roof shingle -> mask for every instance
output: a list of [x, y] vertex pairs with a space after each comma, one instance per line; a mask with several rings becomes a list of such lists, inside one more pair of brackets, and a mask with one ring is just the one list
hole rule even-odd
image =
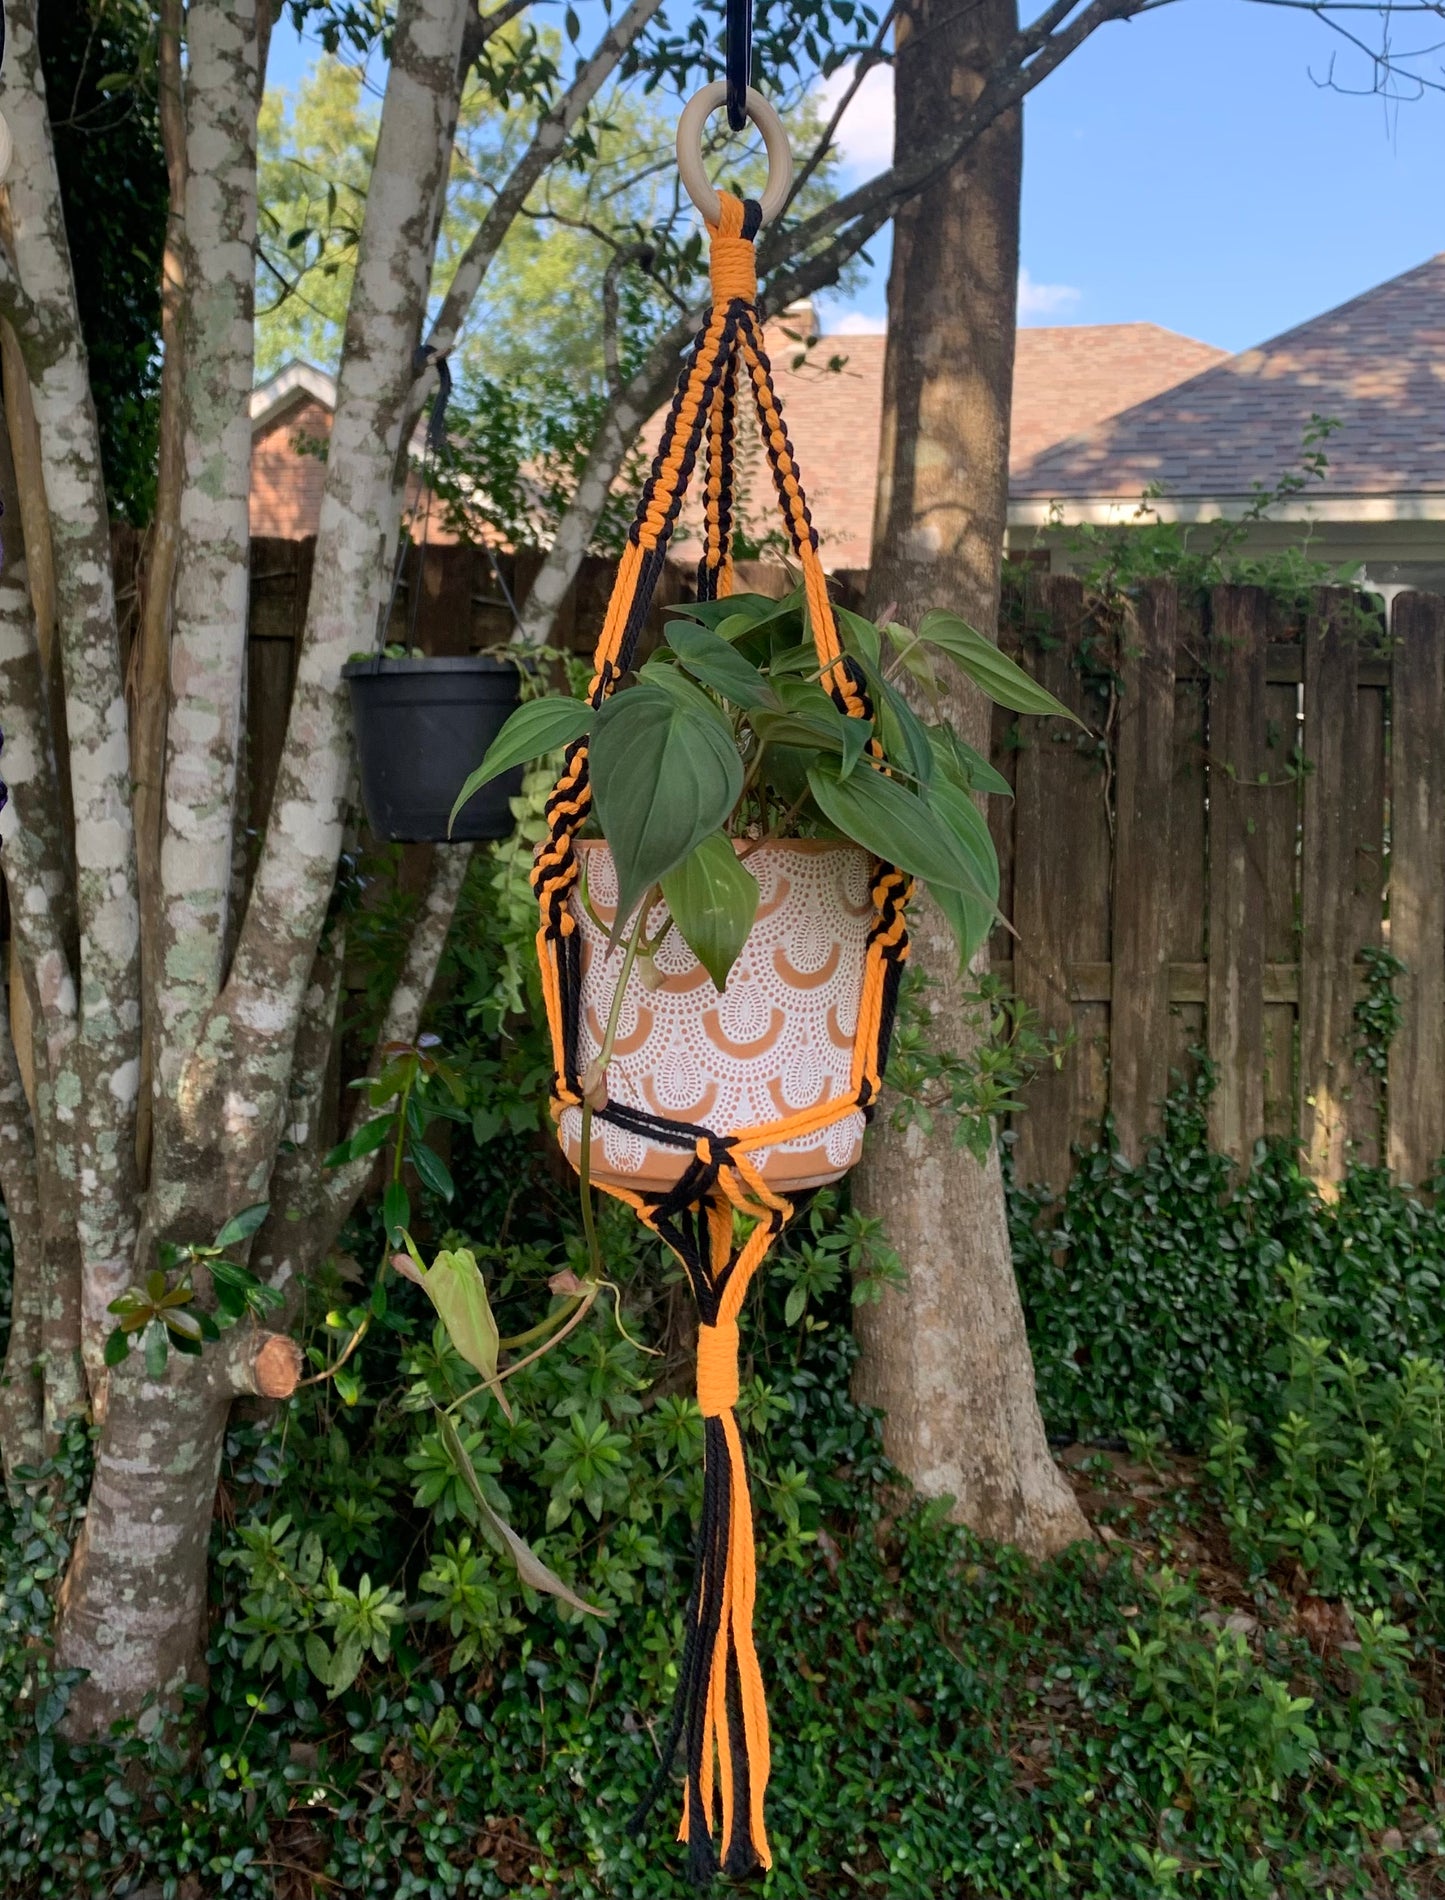
[[[828, 568], [865, 568], [870, 561], [886, 342], [884, 335], [824, 336], [805, 351], [786, 315], [767, 324], [767, 340], [778, 394]], [[1148, 323], [1027, 328], [1018, 331], [1013, 389], [1012, 464], [1018, 466], [1043, 447], [1224, 360], [1224, 351]], [[776, 522], [767, 467], [750, 421], [739, 426], [740, 517], [758, 539]], [[658, 414], [648, 432], [649, 445], [655, 444], [663, 416]]]
[[1135, 500], [1150, 484], [1179, 499], [1246, 497], [1257, 481], [1269, 486], [1300, 462], [1303, 438], [1314, 414], [1334, 418], [1342, 425], [1324, 447], [1329, 462], [1322, 481], [1310, 483], [1310, 497], [1396, 496], [1445, 492], [1445, 258], [1445, 253], [1313, 320], [1034, 454], [1011, 478], [1012, 500]]

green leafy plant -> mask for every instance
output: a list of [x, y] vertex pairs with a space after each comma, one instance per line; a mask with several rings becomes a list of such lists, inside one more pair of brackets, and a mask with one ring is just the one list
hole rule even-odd
[[1010, 1183], [1010, 1230], [1044, 1415], [1050, 1431], [1064, 1438], [1121, 1438], [1126, 1429], [1163, 1427], [1171, 1446], [1198, 1453], [1207, 1449], [1219, 1391], [1228, 1388], [1244, 1421], [1269, 1404], [1285, 1263], [1292, 1254], [1306, 1266], [1323, 1316], [1311, 1328], [1382, 1375], [1398, 1375], [1411, 1355], [1445, 1361], [1445, 1210], [1435, 1182], [1404, 1188], [1381, 1169], [1353, 1166], [1333, 1199], [1326, 1200], [1302, 1171], [1291, 1143], [1259, 1144], [1247, 1171], [1209, 1146], [1207, 1112], [1214, 1080], [1207, 1063], [1166, 1100], [1163, 1129], [1136, 1162], [1118, 1153], [1106, 1123], [1098, 1141], [1082, 1151], [1063, 1197]]
[[[113, 1368], [126, 1360], [134, 1343], [141, 1344], [150, 1378], [162, 1378], [172, 1349], [193, 1357], [220, 1338], [222, 1328], [246, 1316], [259, 1319], [282, 1304], [283, 1295], [226, 1255], [228, 1250], [248, 1242], [269, 1215], [269, 1204], [260, 1202], [240, 1211], [223, 1223], [210, 1244], [178, 1244], [164, 1239], [157, 1243], [157, 1265], [107, 1307], [119, 1322], [105, 1340], [104, 1362]], [[204, 1289], [196, 1280], [198, 1271], [207, 1277], [215, 1309], [199, 1302]]]
[[[836, 1189], [813, 1199], [750, 1294], [740, 1404], [762, 1551], [757, 1625], [781, 1747], [768, 1797], [781, 1851], [770, 1880], [779, 1900], [1007, 1893], [1011, 1900], [1155, 1900], [1171, 1891], [1223, 1900], [1332, 1893], [1339, 1900], [1426, 1900], [1441, 1884], [1438, 1656], [1403, 1602], [1327, 1611], [1338, 1640], [1316, 1647], [1300, 1622], [1296, 1547], [1233, 1564], [1213, 1504], [1220, 1481], [1192, 1461], [1196, 1516], [1175, 1515], [1160, 1432], [1206, 1451], [1226, 1374], [1245, 1455], [1235, 1494], [1262, 1535], [1274, 1510], [1284, 1261], [1296, 1252], [1323, 1307], [1295, 1327], [1394, 1374], [1409, 1353], [1442, 1356], [1445, 1206], [1359, 1169], [1323, 1204], [1285, 1151], [1268, 1151], [1246, 1176], [1209, 1153], [1195, 1092], [1152, 1157], [1131, 1166], [1101, 1147], [1059, 1219], [1015, 1197], [1015, 1230], [1050, 1423], [1135, 1438], [1155, 1498], [1140, 1531], [1042, 1563], [976, 1538], [910, 1497], [883, 1455], [877, 1415], [853, 1399], [852, 1299], [889, 1281], [887, 1237]], [[688, 1897], [663, 1816], [639, 1839], [627, 1825], [653, 1776], [680, 1663], [701, 1443], [684, 1288], [627, 1210], [603, 1203], [597, 1225], [628, 1333], [597, 1311], [534, 1359], [539, 1309], [560, 1336], [587, 1259], [576, 1213], [521, 1111], [522, 1082], [548, 1060], [546, 1030], [528, 999], [526, 845], [477, 856], [425, 1053], [455, 1069], [466, 1100], [425, 1074], [419, 1103], [452, 1101], [449, 1202], [408, 1173], [422, 1259], [470, 1253], [486, 1286], [510, 1412], [451, 1339], [425, 1289], [387, 1267], [388, 1300], [364, 1338], [354, 1401], [316, 1378], [282, 1410], [232, 1417], [215, 1522], [207, 1702], [185, 1701], [179, 1726], [138, 1727], [83, 1747], [61, 1725], [73, 1683], [47, 1647], [54, 1593], [83, 1518], [91, 1439], [75, 1420], [44, 1469], [17, 1471], [0, 1503], [0, 1887], [24, 1900], [157, 1888], [265, 1900], [318, 1887], [345, 1896]], [[357, 1299], [356, 1269], [343, 1256], [307, 1280], [301, 1337], [328, 1362]], [[485, 1503], [598, 1618], [525, 1581], [443, 1438], [448, 1411]], [[378, 1186], [343, 1238], [351, 1262], [388, 1247]], [[1340, 1588], [1365, 1605], [1338, 1515]], [[6, 1309], [6, 1231], [0, 1218], [0, 1317]]]
[[611, 850], [620, 886], [613, 941], [649, 914], [648, 893], [660, 894], [668, 917], [721, 990], [757, 913], [758, 885], [746, 867], [748, 843], [781, 836], [841, 836], [924, 880], [946, 913], [966, 961], [997, 914], [998, 870], [993, 845], [973, 794], [1008, 789], [991, 767], [957, 739], [941, 718], [920, 719], [900, 686], [906, 676], [926, 703], [937, 705], [940, 666], [952, 663], [999, 703], [1027, 712], [1065, 714], [1065, 708], [955, 614], [929, 612], [914, 631], [839, 610], [842, 643], [873, 704], [872, 719], [849, 718], [836, 705], [821, 677], [800, 591], [781, 601], [751, 594], [678, 607], [664, 630], [664, 646], [641, 667], [636, 683], [595, 709], [579, 698], [554, 694], [517, 709], [461, 789], [455, 810], [498, 774], [587, 735], [595, 822]]
[[1404, 1018], [1404, 1003], [1396, 988], [1397, 979], [1406, 973], [1406, 964], [1385, 945], [1365, 945], [1358, 954], [1365, 967], [1364, 993], [1353, 1006], [1357, 1039], [1354, 1055], [1356, 1065], [1383, 1082], [1388, 1076], [1390, 1047], [1401, 1028]]
[[1445, 1536], [1445, 1360], [1407, 1353], [1396, 1371], [1382, 1371], [1328, 1336], [1331, 1315], [1306, 1264], [1291, 1255], [1280, 1271], [1283, 1296], [1276, 1310], [1267, 1364], [1276, 1372], [1256, 1419], [1243, 1425], [1241, 1398], [1225, 1389], [1211, 1425], [1210, 1467], [1220, 1486], [1235, 1541], [1261, 1569], [1284, 1560], [1297, 1562], [1317, 1590], [1328, 1595], [1344, 1593], [1384, 1608], [1406, 1604], [1438, 1625], [1445, 1606], [1438, 1579], [1438, 1558]]

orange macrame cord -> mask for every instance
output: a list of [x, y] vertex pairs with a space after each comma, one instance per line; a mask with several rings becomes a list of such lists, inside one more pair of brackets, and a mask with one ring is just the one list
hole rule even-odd
[[[770, 1188], [752, 1154], [871, 1109], [878, 1095], [897, 985], [908, 946], [904, 912], [912, 882], [891, 865], [878, 865], [871, 888], [875, 916], [868, 937], [849, 1094], [796, 1114], [722, 1134], [626, 1109], [632, 1124], [691, 1154], [690, 1164], [671, 1193], [649, 1195], [601, 1182], [671, 1248], [687, 1272], [700, 1308], [696, 1391], [704, 1425], [705, 1480], [697, 1575], [671, 1738], [658, 1779], [666, 1775], [684, 1726], [686, 1775], [681, 1828], [695, 1879], [707, 1879], [719, 1862], [733, 1875], [773, 1864], [763, 1811], [771, 1753], [765, 1698], [752, 1629], [757, 1577], [747, 1462], [736, 1410], [740, 1387], [738, 1320], [750, 1283], [793, 1211], [791, 1203]], [[847, 716], [869, 717], [872, 710], [843, 650], [798, 471], [773, 388], [756, 307], [755, 207], [721, 193], [718, 222], [710, 226], [712, 305], [679, 382], [618, 572], [594, 658], [590, 700], [600, 707], [630, 666], [673, 527], [699, 453], [703, 455], [704, 546], [698, 585], [709, 599], [731, 593], [733, 402], [740, 386], [751, 394], [802, 583], [822, 684]], [[585, 738], [572, 745], [547, 807], [548, 834], [537, 854], [532, 880], [541, 911], [537, 945], [554, 1058], [553, 1117], [582, 1100], [576, 1067], [580, 939], [570, 900], [579, 876], [574, 842], [592, 807]], [[740, 1216], [747, 1236], [733, 1255], [734, 1226]], [[619, 1121], [625, 1109], [611, 1102], [599, 1115]]]

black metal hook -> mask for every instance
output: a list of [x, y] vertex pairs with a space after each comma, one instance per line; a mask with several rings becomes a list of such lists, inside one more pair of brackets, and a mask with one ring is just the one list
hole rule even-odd
[[747, 123], [746, 93], [751, 82], [753, 9], [751, 0], [726, 0], [726, 107], [729, 126], [735, 132], [743, 131]]

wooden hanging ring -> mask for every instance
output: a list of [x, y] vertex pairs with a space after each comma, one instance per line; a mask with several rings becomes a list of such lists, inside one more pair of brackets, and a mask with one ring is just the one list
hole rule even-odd
[[[720, 79], [702, 88], [688, 101], [679, 120], [676, 143], [679, 174], [691, 200], [708, 224], [715, 226], [720, 216], [720, 202], [703, 166], [702, 135], [708, 117], [727, 99], [727, 82]], [[747, 113], [762, 135], [768, 159], [768, 182], [761, 200], [762, 222], [765, 226], [781, 213], [792, 186], [793, 162], [786, 131], [776, 110], [755, 88], [749, 87], [746, 94]]]

